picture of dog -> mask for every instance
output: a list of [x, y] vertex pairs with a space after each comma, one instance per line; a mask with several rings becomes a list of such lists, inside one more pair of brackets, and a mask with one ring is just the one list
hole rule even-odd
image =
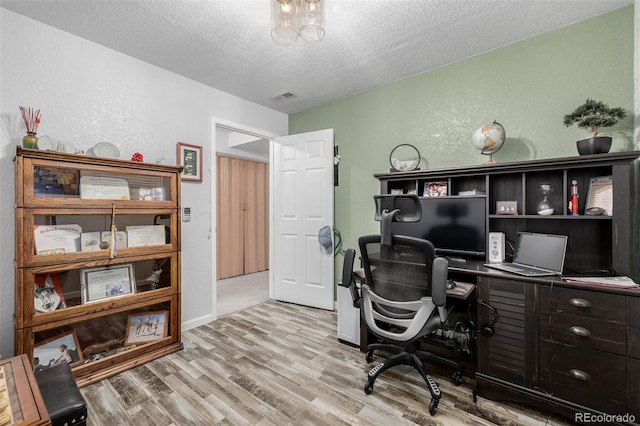
[[57, 292], [52, 279], [50, 275], [48, 275], [43, 286], [35, 285], [34, 303], [36, 312], [42, 313], [49, 312], [59, 309], [65, 308], [66, 306], [60, 294]]

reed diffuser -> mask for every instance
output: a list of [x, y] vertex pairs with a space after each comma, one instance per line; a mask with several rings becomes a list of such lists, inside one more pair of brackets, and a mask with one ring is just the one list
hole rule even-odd
[[23, 148], [32, 149], [38, 149], [37, 140], [38, 142], [37, 133], [37, 128], [40, 123], [41, 119], [41, 114], [39, 109], [35, 110], [30, 107], [26, 108], [22, 106], [19, 106], [25, 124], [27, 135], [23, 136], [22, 143]]

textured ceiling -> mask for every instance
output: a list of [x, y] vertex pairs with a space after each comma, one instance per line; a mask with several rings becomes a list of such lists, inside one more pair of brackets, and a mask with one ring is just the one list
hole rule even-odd
[[[208, 1], [188, 0], [78, 0], [14, 1], [0, 0], [0, 6], [57, 28], [226, 92], [285, 113], [294, 113], [469, 57], [631, 4], [631, 0], [326, 0], [326, 37], [319, 43], [298, 42], [291, 46], [276, 45], [270, 37], [269, 2], [244, 0]], [[288, 91], [297, 95], [285, 101], [275, 102], [270, 97]]]

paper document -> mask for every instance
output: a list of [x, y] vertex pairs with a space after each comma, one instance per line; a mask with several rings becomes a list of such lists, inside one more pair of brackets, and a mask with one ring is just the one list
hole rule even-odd
[[636, 283], [628, 277], [624, 276], [616, 276], [614, 277], [564, 277], [563, 281], [571, 283], [593, 284], [594, 285], [606, 286], [622, 288], [640, 288], [640, 284]]
[[81, 225], [75, 224], [68, 224], [66, 225], [34, 225], [34, 237], [36, 254], [41, 255], [68, 253], [80, 251], [80, 238], [82, 231]]

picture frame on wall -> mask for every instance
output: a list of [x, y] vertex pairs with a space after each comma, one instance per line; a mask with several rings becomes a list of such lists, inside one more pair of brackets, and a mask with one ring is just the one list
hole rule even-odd
[[169, 310], [161, 310], [163, 311], [141, 312], [128, 314], [126, 328], [125, 346], [143, 344], [149, 343], [163, 339], [168, 336], [169, 314]]
[[177, 156], [178, 166], [182, 167], [181, 176], [182, 181], [202, 182], [202, 154], [203, 148], [197, 145], [189, 144], [182, 142], [177, 142]]

